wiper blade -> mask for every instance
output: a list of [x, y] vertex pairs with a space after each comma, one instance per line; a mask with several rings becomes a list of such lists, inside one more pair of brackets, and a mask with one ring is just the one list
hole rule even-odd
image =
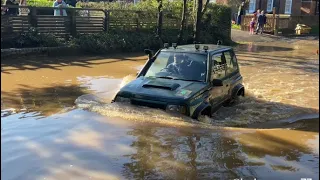
[[201, 82], [205, 82], [203, 80], [199, 80], [185, 79], [173, 79], [176, 80], [189, 81]]

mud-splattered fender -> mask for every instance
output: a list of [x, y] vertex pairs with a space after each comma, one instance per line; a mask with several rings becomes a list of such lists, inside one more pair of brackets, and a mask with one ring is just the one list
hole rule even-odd
[[190, 116], [193, 118], [197, 118], [200, 112], [206, 108], [211, 106], [209, 102], [209, 92], [210, 91], [206, 90], [201, 93], [202, 94], [197, 94], [193, 100], [191, 101], [190, 110], [189, 108]]
[[210, 109], [211, 107], [211, 105], [210, 104], [206, 102], [203, 102], [198, 105], [200, 106], [197, 106], [197, 107], [191, 116], [192, 118], [196, 119], [203, 110], [209, 107]]

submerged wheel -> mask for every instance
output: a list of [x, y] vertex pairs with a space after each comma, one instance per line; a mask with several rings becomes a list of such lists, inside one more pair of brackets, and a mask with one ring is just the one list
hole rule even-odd
[[199, 115], [197, 119], [199, 121], [205, 123], [211, 123], [211, 118], [207, 115]]
[[201, 112], [198, 116], [197, 119], [198, 121], [206, 123], [210, 123], [211, 121], [210, 116], [211, 118], [211, 114], [212, 110], [211, 112], [211, 107], [208, 107], [202, 111]]
[[244, 97], [244, 88], [241, 88], [237, 93], [237, 94], [233, 96], [224, 103], [224, 106], [231, 106], [235, 104], [235, 103], [239, 101], [239, 97], [241, 96]]

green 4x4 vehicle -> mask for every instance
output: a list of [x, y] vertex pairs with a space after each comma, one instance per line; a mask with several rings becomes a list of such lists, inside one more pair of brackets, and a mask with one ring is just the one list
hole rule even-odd
[[151, 50], [144, 50], [149, 55], [149, 59], [138, 74], [136, 79], [121, 88], [114, 98], [113, 102], [129, 102], [134, 105], [158, 108], [169, 111], [178, 112], [196, 119], [200, 116], [211, 116], [213, 112], [223, 105], [231, 104], [240, 96], [244, 96], [245, 90], [242, 84], [242, 79], [239, 69], [236, 56], [232, 48], [227, 46], [215, 45], [197, 44], [177, 46], [173, 43], [173, 47], [168, 47], [167, 42], [164, 48], [159, 50], [154, 56]]

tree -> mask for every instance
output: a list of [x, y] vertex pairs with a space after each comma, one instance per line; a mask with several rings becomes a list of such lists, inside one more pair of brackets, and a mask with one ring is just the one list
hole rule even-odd
[[209, 4], [209, 0], [206, 0], [206, 2], [204, 6], [203, 5], [203, 0], [195, 0], [197, 1], [196, 6], [196, 13], [194, 27], [194, 36], [193, 38], [196, 43], [197, 41], [198, 43], [200, 34], [201, 28], [201, 20], [204, 13], [206, 9], [208, 4]]
[[162, 0], [157, 0], [158, 2], [158, 13], [157, 28], [157, 34], [161, 40], [162, 31], [163, 17], [163, 15]]
[[180, 44], [182, 40], [184, 28], [185, 28], [186, 20], [187, 3], [187, 0], [183, 0], [183, 8], [182, 13], [181, 22], [178, 38], [178, 42], [176, 43]]

